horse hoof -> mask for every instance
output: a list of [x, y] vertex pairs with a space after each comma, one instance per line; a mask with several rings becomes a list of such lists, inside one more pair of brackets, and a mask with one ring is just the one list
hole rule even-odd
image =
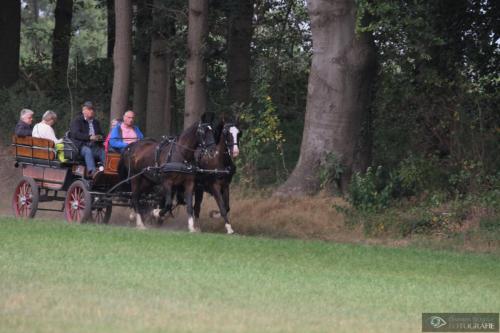
[[190, 228], [189, 231], [191, 233], [199, 233], [201, 230], [198, 228]]
[[135, 228], [138, 230], [146, 230], [147, 229], [144, 225], [140, 225]]

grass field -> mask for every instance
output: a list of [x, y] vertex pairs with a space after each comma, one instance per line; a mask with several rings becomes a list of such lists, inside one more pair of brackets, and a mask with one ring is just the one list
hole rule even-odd
[[498, 312], [500, 308], [500, 259], [492, 255], [440, 252], [409, 248], [393, 248], [292, 240], [274, 240], [258, 238], [152, 230], [141, 232], [130, 228], [88, 225], [70, 225], [55, 221], [21, 221], [0, 217], [0, 332], [420, 332], [421, 312]]

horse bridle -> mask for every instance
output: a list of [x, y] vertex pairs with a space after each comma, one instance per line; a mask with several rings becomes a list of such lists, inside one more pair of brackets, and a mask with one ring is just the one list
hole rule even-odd
[[202, 150], [206, 150], [211, 147], [215, 145], [216, 145], [215, 139], [213, 135], [208, 139], [210, 140], [206, 140], [206, 136], [207, 130], [212, 130], [213, 132], [212, 126], [208, 123], [204, 123], [200, 122], [197, 129], [197, 134], [198, 138], [201, 143], [199, 146]]

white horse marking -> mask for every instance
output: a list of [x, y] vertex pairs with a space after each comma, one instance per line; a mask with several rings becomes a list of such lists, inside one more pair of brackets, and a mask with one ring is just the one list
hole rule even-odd
[[234, 230], [233, 230], [231, 225], [229, 224], [225, 224], [226, 230], [227, 230], [227, 234], [233, 234], [234, 232]]
[[190, 216], [188, 220], [188, 224], [189, 232], [195, 232], [197, 231], [194, 226], [194, 220], [192, 216]]
[[141, 215], [142, 214], [136, 214], [136, 225], [137, 229], [141, 230], [145, 230], [146, 228], [142, 220]]
[[158, 219], [159, 217], [160, 219], [160, 211], [162, 211], [158, 208], [157, 208], [153, 210], [152, 213], [153, 216]]

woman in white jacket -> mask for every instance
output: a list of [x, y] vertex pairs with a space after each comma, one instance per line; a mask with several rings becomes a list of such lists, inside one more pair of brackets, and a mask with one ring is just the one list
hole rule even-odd
[[55, 123], [57, 119], [57, 116], [55, 112], [49, 110], [44, 113], [41, 122], [36, 124], [33, 129], [32, 134], [33, 137], [40, 138], [48, 139], [54, 141], [55, 144], [61, 143], [63, 139], [57, 139], [54, 131], [52, 127]]

